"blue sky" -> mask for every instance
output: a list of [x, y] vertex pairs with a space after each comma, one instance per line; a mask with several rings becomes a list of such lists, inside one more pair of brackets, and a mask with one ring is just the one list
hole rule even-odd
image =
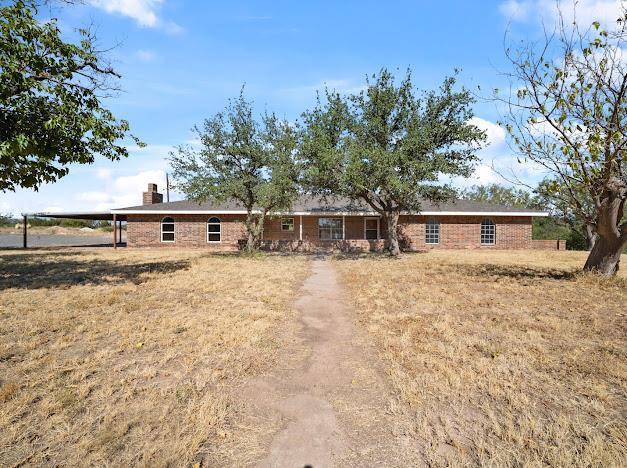
[[[402, 73], [410, 66], [418, 88], [434, 88], [456, 68], [461, 69], [461, 83], [487, 96], [492, 88], [507, 85], [501, 73], [509, 68], [504, 56], [504, 35], [507, 30], [511, 41], [540, 39], [542, 24], [555, 24], [554, 1], [548, 0], [341, 1], [288, 2], [276, 1], [93, 0], [84, 5], [53, 10], [63, 32], [71, 37], [73, 28], [93, 24], [102, 47], [117, 45], [108, 56], [121, 77], [122, 93], [106, 102], [118, 117], [130, 121], [132, 132], [149, 145], [141, 150], [129, 143], [130, 158], [116, 163], [99, 158], [93, 166], [72, 166], [70, 174], [56, 183], [42, 186], [39, 191], [19, 190], [14, 193], [0, 193], [0, 213], [47, 211], [97, 210], [139, 204], [147, 182], [164, 184], [168, 153], [173, 146], [194, 139], [190, 128], [223, 108], [229, 98], [236, 96], [242, 84], [260, 112], [265, 108], [294, 121], [304, 109], [313, 104], [316, 90], [328, 86], [347, 93], [363, 86], [365, 77], [384, 66]], [[542, 175], [530, 167], [516, 166], [502, 129], [494, 124], [500, 116], [491, 102], [478, 102], [475, 107], [476, 123], [487, 130], [491, 145], [480, 153], [481, 161], [472, 179], [455, 181], [459, 186], [499, 181], [499, 176], [490, 169], [491, 164], [503, 170], [511, 166], [525, 179], [535, 181]], [[618, 16], [621, 0], [580, 0], [577, 12], [580, 22], [607, 21]]]

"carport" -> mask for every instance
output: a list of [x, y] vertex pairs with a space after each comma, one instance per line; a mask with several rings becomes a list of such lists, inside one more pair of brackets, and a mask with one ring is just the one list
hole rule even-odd
[[28, 248], [28, 217], [56, 218], [63, 219], [73, 219], [101, 221], [112, 221], [113, 228], [112, 239], [112, 245], [115, 250], [122, 241], [122, 222], [127, 220], [127, 216], [123, 214], [115, 214], [107, 211], [105, 212], [43, 212], [27, 214], [23, 214], [24, 225], [23, 234], [23, 248]]

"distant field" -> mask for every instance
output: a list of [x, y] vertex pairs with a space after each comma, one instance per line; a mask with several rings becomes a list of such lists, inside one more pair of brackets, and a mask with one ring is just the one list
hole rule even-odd
[[335, 263], [359, 313], [359, 319], [386, 363], [392, 384], [413, 423], [413, 434], [420, 442], [425, 459], [430, 465], [547, 466], [627, 466], [627, 258], [623, 258], [623, 268], [619, 278], [610, 280], [577, 273], [586, 258], [583, 252], [522, 252], [450, 251], [408, 255], [397, 261], [382, 256], [365, 259], [338, 259]]
[[223, 465], [224, 460], [243, 460], [260, 455], [256, 437], [269, 429], [241, 419], [237, 399], [233, 398], [231, 387], [242, 378], [258, 374], [272, 366], [281, 342], [276, 329], [294, 312], [289, 304], [309, 269], [306, 257], [267, 257], [248, 259], [235, 256], [210, 256], [198, 251], [63, 250], [0, 253], [0, 466], [33, 465], [188, 466], [202, 457]]

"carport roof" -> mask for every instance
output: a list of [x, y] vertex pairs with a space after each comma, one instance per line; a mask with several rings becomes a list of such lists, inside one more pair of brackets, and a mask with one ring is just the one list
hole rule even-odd
[[[29, 216], [51, 218], [74, 219], [99, 220], [105, 220], [112, 221], [114, 214], [110, 211], [87, 211], [83, 212], [47, 212], [29, 213], [24, 215]], [[126, 215], [116, 213], [116, 221], [126, 221]]]

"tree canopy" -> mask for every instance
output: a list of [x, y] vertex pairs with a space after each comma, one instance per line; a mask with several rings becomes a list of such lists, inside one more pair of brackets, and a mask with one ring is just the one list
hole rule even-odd
[[176, 152], [171, 154], [171, 162], [177, 187], [190, 199], [201, 202], [208, 200], [216, 201], [237, 200], [247, 211], [246, 226], [248, 233], [247, 249], [251, 251], [257, 248], [263, 227], [265, 216], [271, 212], [290, 208], [292, 202], [298, 194], [298, 170], [294, 156], [297, 140], [297, 133], [288, 122], [266, 112], [260, 120], [254, 118], [252, 104], [246, 100], [242, 91], [238, 98], [229, 102], [225, 110], [204, 121], [203, 126], [192, 129], [201, 141], [199, 147], [192, 145], [179, 146]]
[[102, 54], [97, 50], [93, 34], [85, 29], [78, 30], [81, 40], [76, 44], [64, 41], [55, 19], [44, 22], [38, 21], [36, 2], [19, 0], [0, 8], [0, 191], [13, 190], [18, 187], [37, 189], [42, 183], [55, 181], [69, 173], [68, 165], [92, 163], [98, 154], [115, 161], [129, 154], [121, 140], [130, 135], [127, 121], [117, 119], [103, 104], [104, 98], [116, 88], [110, 82], [120, 77], [112, 68], [103, 62]]
[[529, 44], [506, 52], [514, 68], [510, 75], [516, 93], [508, 98], [498, 98], [506, 103], [509, 111], [506, 117], [507, 129], [523, 160], [531, 162], [545, 170], [549, 175], [543, 186], [544, 193], [570, 208], [595, 234], [595, 242], [584, 268], [610, 275], [616, 273], [623, 248], [627, 242], [627, 224], [624, 220], [627, 195], [627, 176], [625, 172], [625, 160], [627, 113], [627, 67], [624, 57], [627, 14], [626, 9], [623, 17], [618, 19], [615, 29], [608, 31], [601, 28], [598, 22], [582, 29], [576, 24], [568, 25], [561, 21], [556, 32], [539, 45]]
[[346, 196], [354, 200], [361, 200], [383, 216], [388, 226], [389, 248], [393, 256], [399, 253], [397, 225], [400, 212], [407, 210], [420, 211], [422, 200], [443, 201], [455, 194], [452, 189], [439, 181], [442, 175], [470, 175], [476, 158], [474, 153], [485, 140], [485, 133], [471, 123], [473, 98], [468, 90], [455, 90], [456, 77], [446, 78], [438, 90], [417, 92], [413, 84], [410, 70], [398, 85], [392, 73], [384, 69], [378, 74], [368, 78], [365, 90], [348, 96], [326, 90], [323, 99], [319, 98], [316, 108], [303, 114], [303, 134], [299, 152], [304, 164], [306, 184], [310, 191], [326, 195]]

